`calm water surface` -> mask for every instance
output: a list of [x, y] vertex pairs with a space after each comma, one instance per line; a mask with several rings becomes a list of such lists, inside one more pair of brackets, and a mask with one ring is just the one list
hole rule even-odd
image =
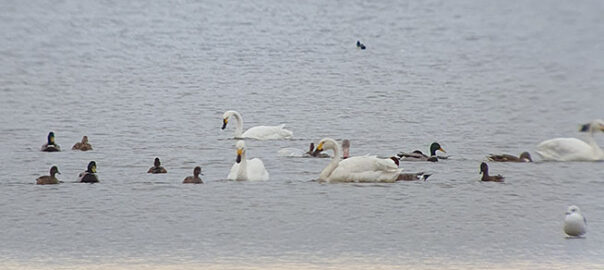
[[[541, 140], [564, 136], [578, 136], [578, 125], [604, 116], [604, 1], [303, 1], [298, 3], [275, 1], [16, 1], [0, 1], [0, 169], [0, 266], [18, 268], [33, 265], [69, 266], [123, 262], [187, 265], [253, 265], [257, 263], [307, 263], [322, 269], [333, 262], [444, 267], [457, 265], [487, 268], [518, 263], [604, 266], [604, 163], [575, 163], [491, 164], [491, 171], [505, 175], [506, 183], [479, 183], [479, 165], [486, 154], [531, 152]], [[302, 148], [326, 136], [352, 140], [352, 155], [376, 154], [386, 156], [419, 148], [425, 152], [432, 141], [440, 142], [452, 158], [435, 164], [401, 163], [407, 171], [428, 171], [434, 174], [427, 182], [384, 184], [320, 184], [313, 181], [329, 160], [278, 157], [277, 150], [287, 147]], [[242, 113], [246, 126], [286, 124], [294, 132], [295, 140], [248, 141], [248, 157], [262, 158], [272, 178], [266, 182], [233, 182], [224, 180], [235, 158], [233, 127], [220, 131], [222, 112], [233, 109]], [[561, 229], [564, 212], [571, 203], [579, 205], [590, 222], [586, 239], [565, 239]], [[55, 186], [32, 185], [52, 164], [58, 165], [65, 183]], [[73, 184], [90, 159], [97, 161], [100, 184]], [[65, 152], [43, 153], [38, 150], [51, 129]], [[205, 185], [180, 185], [196, 165], [203, 166]], [[87, 134], [95, 151], [75, 152], [67, 149]], [[163, 175], [145, 174], [157, 155], [170, 173]], [[355, 49], [356, 39], [366, 43], [367, 51]], [[596, 140], [603, 146], [604, 136], [596, 133]]]

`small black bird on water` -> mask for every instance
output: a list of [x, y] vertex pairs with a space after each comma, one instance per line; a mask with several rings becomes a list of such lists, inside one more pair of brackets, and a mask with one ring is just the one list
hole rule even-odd
[[366, 48], [366, 46], [359, 41], [357, 41], [356, 46], [362, 50], [365, 50]]

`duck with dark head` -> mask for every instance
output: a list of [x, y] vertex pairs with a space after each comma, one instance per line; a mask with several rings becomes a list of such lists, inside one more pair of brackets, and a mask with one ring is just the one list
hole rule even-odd
[[398, 155], [402, 161], [425, 161], [436, 162], [440, 159], [445, 159], [448, 157], [441, 157], [436, 155], [436, 151], [440, 151], [444, 153], [446, 153], [446, 151], [442, 148], [440, 144], [436, 142], [433, 142], [430, 146], [430, 156], [428, 156], [423, 153], [420, 150], [416, 150], [411, 153], [400, 152]]
[[488, 172], [489, 170], [488, 165], [484, 162], [482, 162], [480, 168], [480, 172], [478, 173], [482, 173], [482, 176], [481, 181], [499, 182], [503, 182], [504, 181], [504, 177], [500, 175], [498, 175], [490, 176]]
[[81, 141], [82, 142], [78, 142], [73, 145], [72, 150], [76, 150], [85, 151], [92, 150], [92, 146], [91, 145], [88, 141], [88, 137], [84, 135]]
[[47, 137], [47, 143], [45, 144], [41, 147], [41, 151], [48, 152], [56, 152], [60, 151], [60, 146], [55, 143], [55, 136], [54, 132], [50, 131]]
[[95, 183], [99, 182], [98, 178], [96, 174], [96, 162], [94, 161], [90, 161], [87, 167], [87, 170], [79, 174], [79, 181], [77, 182], [86, 183]]
[[195, 184], [203, 184], [203, 182], [201, 178], [199, 176], [201, 173], [201, 168], [202, 167], [199, 166], [195, 167], [193, 172], [193, 176], [189, 176], [187, 177], [183, 180], [183, 184], [188, 184], [186, 183]]
[[59, 182], [55, 175], [60, 173], [57, 166], [52, 166], [50, 169], [50, 175], [46, 176], [41, 176], [36, 179], [36, 184], [41, 185], [54, 184], [58, 184]]
[[147, 173], [157, 174], [166, 173], [167, 173], [167, 170], [162, 166], [161, 165], [160, 159], [157, 156], [154, 161], [154, 166], [149, 169]]

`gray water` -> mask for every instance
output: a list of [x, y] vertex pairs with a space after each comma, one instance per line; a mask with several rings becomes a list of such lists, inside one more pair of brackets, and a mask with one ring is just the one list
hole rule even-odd
[[[0, 265], [26, 267], [33, 263], [57, 267], [134, 261], [151, 264], [216, 265], [302, 262], [324, 269], [334, 261], [390, 265], [493, 267], [525, 262], [536, 265], [559, 264], [604, 266], [604, 163], [578, 163], [490, 164], [492, 172], [507, 177], [504, 183], [479, 183], [479, 165], [487, 154], [532, 151], [541, 140], [558, 137], [580, 137], [578, 125], [604, 116], [604, 2], [600, 1], [197, 1], [65, 1], [0, 1], [0, 229]], [[321, 184], [313, 181], [330, 160], [278, 157], [277, 150], [287, 147], [306, 149], [309, 142], [324, 138], [351, 139], [351, 154], [389, 156], [401, 151], [426, 150], [431, 142], [439, 141], [451, 157], [439, 163], [401, 163], [406, 171], [428, 171], [434, 174], [428, 181], [387, 184]], [[247, 140], [249, 158], [262, 158], [272, 179], [265, 182], [234, 182], [224, 180], [235, 159], [233, 125], [221, 131], [222, 112], [235, 109], [243, 115], [245, 126], [286, 124], [294, 133], [294, 140], [262, 141]], [[566, 239], [561, 229], [564, 212], [571, 203], [580, 206], [589, 221], [586, 239]], [[96, 160], [101, 183], [90, 185], [73, 183], [90, 160]], [[34, 186], [36, 177], [47, 174], [51, 165], [58, 165], [63, 185]], [[48, 153], [38, 151], [49, 131], [54, 131], [64, 152]], [[197, 164], [203, 168], [204, 185], [181, 185]], [[85, 153], [68, 149], [87, 134], [95, 150]], [[160, 157], [169, 174], [146, 175], [156, 156]], [[355, 48], [356, 39], [366, 43], [367, 51]], [[603, 134], [595, 134], [596, 140], [603, 146]]]

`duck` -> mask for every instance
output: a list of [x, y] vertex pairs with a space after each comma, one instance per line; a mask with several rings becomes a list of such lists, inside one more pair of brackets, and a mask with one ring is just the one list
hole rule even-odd
[[325, 153], [322, 153], [322, 152], [315, 149], [315, 146], [313, 142], [311, 142], [309, 147], [309, 151], [304, 154], [309, 157], [325, 158], [329, 157], [329, 155]]
[[533, 162], [531, 155], [527, 152], [522, 152], [518, 157], [511, 155], [508, 154], [494, 155], [493, 154], [488, 156], [488, 160], [490, 161], [501, 162]]
[[334, 139], [330, 138], [324, 138], [319, 143], [317, 147], [318, 151], [329, 150], [333, 150], [334, 153], [331, 161], [321, 172], [319, 176], [319, 181], [332, 183], [341, 182], [351, 182], [364, 183], [373, 182], [392, 183], [397, 181], [402, 171], [394, 161], [390, 158], [381, 159], [374, 156], [360, 156], [350, 157], [346, 159], [342, 159], [340, 147]]
[[448, 157], [444, 157], [436, 156], [436, 151], [440, 151], [444, 153], [446, 153], [446, 152], [441, 146], [438, 142], [433, 142], [430, 146], [430, 156], [425, 155], [421, 151], [417, 150], [413, 151], [412, 153], [408, 153], [402, 152], [397, 155], [400, 157], [400, 160], [409, 161], [425, 161], [436, 162], [440, 159], [445, 159]]
[[243, 132], [243, 123], [242, 116], [236, 111], [230, 110], [223, 113], [223, 121], [222, 130], [224, 130], [231, 118], [234, 118], [236, 122], [234, 137], [235, 139], [250, 138], [260, 140], [283, 139], [291, 139], [293, 136], [293, 132], [284, 128], [286, 124], [282, 124], [277, 126], [256, 126], [248, 129], [247, 131]]
[[158, 174], [167, 173], [167, 171], [162, 165], [161, 167], [161, 162], [159, 158], [157, 156], [154, 161], [154, 166], [150, 168], [149, 169], [147, 173]]
[[85, 183], [95, 183], [99, 182], [98, 178], [96, 174], [96, 162], [94, 161], [90, 161], [87, 167], [87, 170], [79, 174], [79, 178], [78, 182]]
[[366, 46], [364, 44], [357, 40], [356, 44], [357, 48], [362, 49], [360, 50], [365, 50], [366, 48]]
[[198, 176], [203, 173], [201, 173], [201, 168], [200, 166], [196, 166], [193, 171], [193, 176], [189, 176], [187, 177], [183, 180], [183, 184], [188, 184], [186, 183], [193, 184], [202, 184], [204, 183], [200, 177]]
[[586, 233], [586, 226], [587, 222], [585, 217], [581, 213], [579, 207], [573, 205], [568, 208], [565, 216], [563, 229], [565, 233], [569, 236], [574, 237], [580, 237]]
[[500, 175], [489, 176], [488, 171], [489, 170], [488, 165], [484, 162], [482, 162], [480, 168], [480, 172], [478, 173], [482, 173], [482, 176], [481, 181], [488, 182], [502, 182], [504, 181], [504, 177]]
[[250, 160], [246, 159], [247, 148], [243, 140], [239, 140], [236, 144], [237, 154], [236, 161], [231, 168], [229, 173], [227, 177], [228, 180], [245, 181], [247, 180], [252, 181], [264, 181], [269, 180], [269, 173], [266, 169], [262, 160], [258, 158], [254, 158]]
[[50, 175], [41, 176], [36, 179], [36, 184], [41, 185], [53, 184], [57, 184], [60, 182], [59, 181], [55, 176], [56, 174], [60, 174], [60, 173], [57, 166], [52, 166], [50, 169]]
[[[401, 173], [398, 178], [397, 181], [414, 181], [421, 180], [426, 181], [431, 174], [427, 174], [424, 172], [420, 172], [416, 173]], [[399, 164], [399, 160], [398, 158], [393, 156], [389, 158], [397, 165], [398, 168]]]
[[43, 145], [42, 144], [41, 151], [48, 152], [56, 152], [60, 151], [60, 146], [55, 143], [55, 136], [54, 132], [50, 131], [47, 137], [47, 143]]
[[88, 137], [84, 135], [81, 141], [82, 142], [78, 142], [73, 145], [72, 150], [76, 150], [85, 151], [92, 150], [92, 147], [90, 143], [88, 143]]
[[593, 137], [593, 133], [598, 132], [596, 131], [604, 132], [604, 120], [597, 119], [580, 127], [579, 131], [587, 133], [585, 140], [581, 140], [576, 138], [555, 138], [544, 141], [538, 144], [536, 151], [544, 161], [599, 161], [604, 160], [604, 152], [597, 144]]

